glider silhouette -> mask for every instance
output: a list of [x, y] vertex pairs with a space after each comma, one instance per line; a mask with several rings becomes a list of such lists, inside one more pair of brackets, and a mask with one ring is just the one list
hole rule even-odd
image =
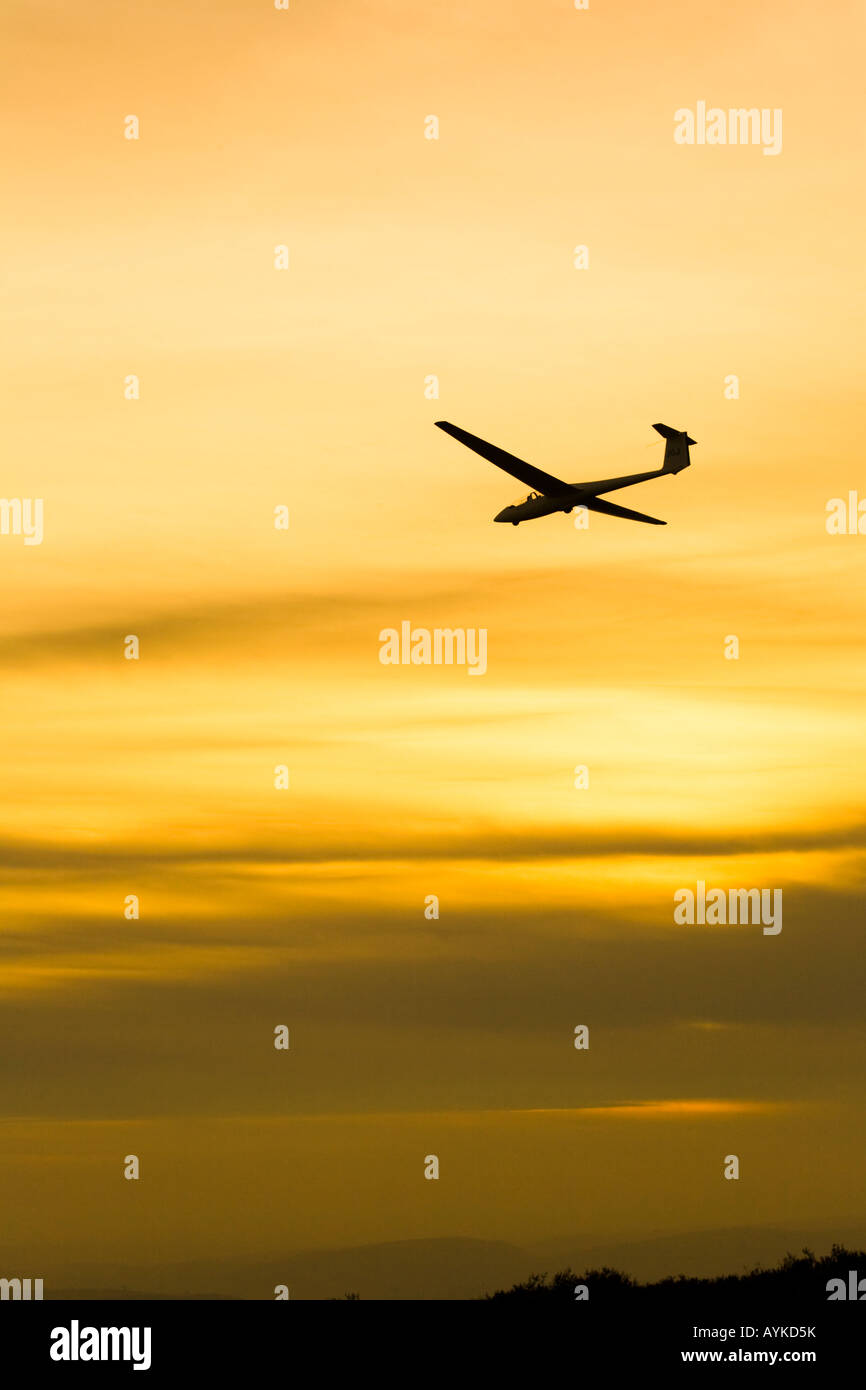
[[495, 516], [494, 521], [518, 525], [523, 521], [558, 512], [571, 512], [576, 505], [607, 515], [663, 526], [664, 521], [601, 499], [600, 495], [660, 476], [678, 473], [690, 465], [689, 446], [696, 443], [689, 435], [662, 424], [652, 426], [666, 441], [663, 463], [659, 469], [601, 480], [568, 484], [447, 421], [435, 422], [438, 427], [489, 461], [534, 489], [529, 496], [512, 505], [506, 507]]

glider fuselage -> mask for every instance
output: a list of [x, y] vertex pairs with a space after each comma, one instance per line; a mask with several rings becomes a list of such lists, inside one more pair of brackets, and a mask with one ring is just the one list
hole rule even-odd
[[579, 487], [574, 487], [561, 494], [549, 496], [536, 493], [532, 493], [524, 500], [505, 507], [493, 518], [495, 522], [509, 522], [513, 524], [561, 511], [570, 512], [574, 506], [579, 504], [581, 495]]

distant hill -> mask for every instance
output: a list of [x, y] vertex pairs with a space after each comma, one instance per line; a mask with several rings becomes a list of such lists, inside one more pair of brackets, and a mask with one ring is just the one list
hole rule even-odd
[[399, 1241], [340, 1249], [310, 1250], [250, 1259], [217, 1260], [209, 1259], [167, 1264], [155, 1269], [122, 1270], [118, 1269], [87, 1270], [85, 1288], [71, 1289], [69, 1278], [45, 1279], [45, 1298], [96, 1298], [116, 1300], [152, 1298], [273, 1300], [275, 1285], [288, 1285], [291, 1300], [329, 1300], [356, 1291], [363, 1300], [470, 1300], [480, 1298], [489, 1290], [519, 1279], [533, 1264], [533, 1258], [525, 1249], [503, 1242], [464, 1238], [442, 1238]]
[[847, 1219], [843, 1227], [826, 1222], [793, 1227], [772, 1225], [711, 1228], [689, 1232], [662, 1232], [631, 1240], [609, 1240], [602, 1243], [579, 1234], [527, 1245], [530, 1258], [529, 1268], [550, 1270], [572, 1268], [578, 1263], [582, 1268], [606, 1266], [622, 1270], [640, 1282], [651, 1282], [676, 1274], [705, 1278], [726, 1274], [747, 1273], [759, 1266], [770, 1267], [779, 1263], [787, 1253], [806, 1248], [828, 1250], [835, 1244], [866, 1249], [866, 1217]]
[[[45, 1293], [45, 1301], [78, 1301], [111, 1302], [122, 1301], [167, 1302], [181, 1301], [181, 1297], [119, 1287], [109, 1288], [81, 1288], [69, 1289], [57, 1288]], [[208, 1293], [181, 1296], [183, 1301], [229, 1301], [223, 1295]]]
[[[450, 1237], [396, 1241], [342, 1249], [305, 1250], [228, 1259], [216, 1256], [150, 1266], [80, 1264], [73, 1275], [68, 1269], [45, 1269], [45, 1298], [135, 1300], [140, 1299], [273, 1300], [276, 1285], [287, 1285], [291, 1300], [330, 1300], [356, 1292], [363, 1301], [474, 1300], [521, 1285], [533, 1271], [615, 1270], [630, 1283], [647, 1284], [670, 1276], [704, 1280], [723, 1275], [731, 1277], [777, 1266], [788, 1251], [806, 1248], [826, 1250], [841, 1243], [835, 1232], [745, 1228], [664, 1235], [629, 1243], [575, 1237], [522, 1246], [503, 1241]], [[847, 1248], [865, 1249], [857, 1222], [844, 1239]]]

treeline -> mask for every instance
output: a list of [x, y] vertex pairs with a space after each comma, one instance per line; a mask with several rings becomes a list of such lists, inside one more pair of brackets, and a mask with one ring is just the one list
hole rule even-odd
[[822, 1302], [858, 1299], [866, 1302], [866, 1253], [834, 1244], [829, 1254], [819, 1257], [806, 1248], [799, 1256], [788, 1254], [776, 1267], [756, 1267], [747, 1273], [705, 1278], [673, 1276], [644, 1284], [615, 1269], [604, 1267], [578, 1274], [569, 1268], [553, 1275], [535, 1274], [513, 1287], [486, 1295], [487, 1302], [508, 1299], [556, 1300], [560, 1302], [649, 1306], [705, 1303], [716, 1310], [747, 1303], [758, 1310], [762, 1303], [816, 1305]]

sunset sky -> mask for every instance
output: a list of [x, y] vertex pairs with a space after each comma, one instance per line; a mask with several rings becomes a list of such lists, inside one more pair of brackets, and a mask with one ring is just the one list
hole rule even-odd
[[[74, 1287], [82, 1266], [144, 1267], [418, 1239], [618, 1241], [728, 1227], [821, 1224], [841, 1239], [866, 1216], [862, 892], [866, 860], [863, 536], [827, 534], [826, 502], [866, 486], [862, 463], [864, 223], [861, 7], [796, 4], [537, 0], [293, 0], [287, 13], [265, 0], [155, 0], [144, 7], [7, 0], [5, 82], [7, 330], [2, 339], [4, 498], [44, 498], [44, 543], [0, 535], [4, 733], [0, 1120], [4, 1270]], [[561, 514], [513, 529], [491, 518], [528, 489], [432, 427], [451, 420], [570, 482], [650, 469], [663, 461], [655, 420], [693, 435], [692, 468], [610, 499], [666, 519], [666, 529], [593, 515], [585, 532]], [[696, 884], [784, 889], [784, 930], [675, 925], [672, 894]], [[676, 145], [674, 111], [706, 104], [783, 110], [783, 150]], [[487, 629], [487, 670], [381, 665], [379, 633], [412, 626]], [[141, 1158], [141, 1181], [122, 1178], [128, 1153]], [[291, 1028], [290, 1051], [274, 1051], [275, 1025]], [[424, 1181], [426, 1154], [439, 1155], [440, 1181]], [[575, 1025], [590, 1027], [590, 1050], [573, 1049]], [[729, 1153], [740, 1156], [739, 1182], [721, 1176]], [[126, 635], [140, 637], [140, 661], [124, 660]], [[140, 895], [141, 920], [124, 919], [127, 895]]]

